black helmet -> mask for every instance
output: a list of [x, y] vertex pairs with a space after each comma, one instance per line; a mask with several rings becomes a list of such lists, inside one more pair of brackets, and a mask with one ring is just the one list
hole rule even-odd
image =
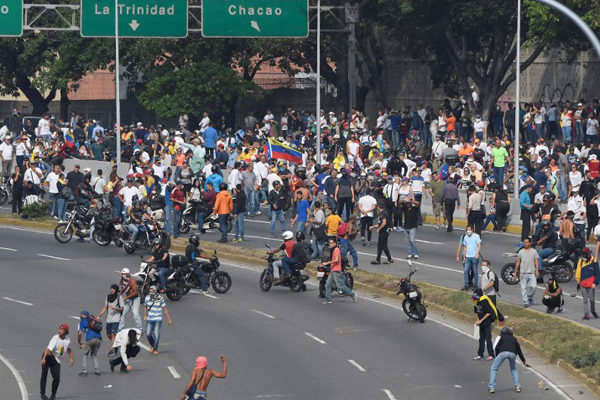
[[155, 246], [158, 245], [158, 246], [162, 246], [162, 240], [159, 238], [155, 238], [152, 243], [154, 247]]
[[219, 169], [217, 165], [212, 165], [211, 170], [211, 171], [213, 174], [218, 173]]
[[553, 198], [553, 196], [549, 193], [547, 193], [543, 195], [543, 201], [551, 201]]
[[194, 234], [188, 238], [189, 242], [189, 243], [194, 244], [192, 245], [198, 246], [200, 242], [200, 238], [199, 238], [198, 234]]
[[541, 222], [541, 226], [543, 227], [552, 225], [551, 224], [551, 222], [550, 221], [546, 219], [547, 220], [542, 220]]
[[303, 232], [299, 231], [295, 233], [296, 241], [297, 242], [301, 242], [305, 240], [305, 234]]

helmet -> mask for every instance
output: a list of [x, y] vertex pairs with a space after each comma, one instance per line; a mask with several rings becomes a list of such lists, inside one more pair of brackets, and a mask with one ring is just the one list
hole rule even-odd
[[542, 227], [549, 226], [551, 225], [551, 222], [548, 220], [543, 220], [542, 219], [541, 224]]
[[301, 242], [305, 240], [305, 234], [303, 232], [299, 231], [295, 234], [296, 242]]
[[130, 272], [130, 270], [126, 267], [122, 268], [122, 269], [120, 273], [123, 274], [129, 274]]
[[155, 238], [152, 243], [153, 246], [158, 246], [156, 245], [161, 246], [162, 244], [162, 240], [158, 238]]
[[284, 240], [292, 240], [294, 238], [294, 234], [290, 231], [285, 231], [282, 236]]
[[553, 197], [551, 194], [547, 193], [543, 195], [543, 201], [551, 201]]
[[198, 235], [197, 234], [193, 234], [193, 235], [189, 237], [189, 243], [194, 244], [192, 245], [198, 246], [200, 242], [200, 239]]

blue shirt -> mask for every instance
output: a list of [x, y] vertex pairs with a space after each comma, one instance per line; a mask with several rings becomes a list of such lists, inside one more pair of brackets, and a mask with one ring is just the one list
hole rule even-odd
[[218, 140], [218, 134], [216, 130], [212, 127], [208, 126], [210, 127], [206, 128], [203, 134], [204, 140], [204, 147], [214, 149], [216, 145], [216, 141]]
[[475, 257], [477, 253], [478, 245], [481, 241], [480, 237], [478, 234], [474, 233], [470, 236], [466, 234], [464, 235], [463, 236], [461, 244], [466, 247], [466, 257]]
[[399, 127], [401, 120], [402, 117], [400, 115], [394, 114], [389, 117], [391, 125], [391, 129], [396, 131], [397, 129], [398, 131]]
[[318, 192], [322, 192], [324, 189], [323, 184], [323, 180], [329, 175], [325, 173], [319, 173], [315, 178], [315, 180], [318, 186]]
[[145, 298], [144, 305], [148, 311], [147, 312], [148, 316], [147, 321], [150, 322], [162, 321], [163, 308], [167, 306], [162, 296], [158, 296], [158, 299], [152, 300], [150, 294]]
[[531, 208], [531, 199], [529, 193], [525, 190], [523, 190], [520, 195], [519, 197], [519, 201], [521, 210], [530, 210]]
[[96, 338], [100, 338], [101, 340], [101, 334], [88, 328], [88, 318], [83, 318], [85, 319], [81, 319], [79, 324], [78, 331], [85, 331], [85, 341], [89, 341]]
[[308, 214], [308, 210], [310, 207], [310, 205], [308, 201], [304, 199], [303, 199], [298, 203], [297, 204], [297, 220], [300, 221], [306, 222], [307, 220]]
[[214, 189], [218, 194], [220, 192], [219, 185], [222, 183], [223, 179], [219, 174], [211, 174], [207, 179], [204, 186], [204, 189], [207, 190], [206, 184], [210, 181], [213, 185]]
[[168, 186], [165, 189], [165, 204], [172, 207], [173, 205], [173, 203], [170, 198], [170, 193], [171, 195], [172, 190], [170, 185], [166, 185]]

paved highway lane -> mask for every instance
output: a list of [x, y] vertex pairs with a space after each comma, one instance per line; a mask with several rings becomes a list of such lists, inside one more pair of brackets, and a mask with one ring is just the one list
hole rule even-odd
[[[335, 298], [332, 305], [322, 305], [313, 285], [304, 293], [292, 293], [286, 288], [274, 288], [270, 293], [262, 293], [258, 287], [258, 272], [251, 267], [222, 265], [232, 275], [233, 285], [229, 293], [212, 297], [191, 293], [178, 303], [168, 302], [174, 322], [173, 327], [164, 326], [161, 339], [161, 355], [154, 357], [143, 351], [133, 362], [134, 371], [128, 375], [109, 372], [105, 356], [108, 349], [105, 343], [100, 352], [101, 377], [77, 377], [81, 356], [76, 349], [76, 367], [64, 367], [59, 395], [63, 398], [105, 399], [109, 396], [125, 399], [133, 393], [147, 399], [164, 399], [179, 396], [197, 354], [207, 354], [210, 367], [219, 367], [218, 355], [225, 352], [232, 368], [226, 381], [215, 380], [210, 387], [211, 398], [236, 399], [269, 398], [306, 398], [325, 399], [343, 396], [349, 399], [461, 399], [485, 396], [489, 363], [471, 361], [477, 343], [465, 335], [431, 321], [424, 324], [409, 323], [400, 310], [363, 298], [353, 305], [349, 299]], [[139, 258], [125, 255], [123, 249], [105, 248], [85, 243], [57, 244], [49, 234], [0, 228], [0, 275], [0, 319], [10, 322], [0, 325], [0, 353], [9, 358], [21, 373], [32, 399], [37, 398], [41, 351], [60, 323], [67, 320], [71, 328], [71, 339], [75, 342], [76, 317], [82, 308], [97, 313], [109, 285], [118, 279], [117, 270], [124, 266], [135, 268]], [[538, 378], [533, 372], [520, 368], [525, 399], [562, 399], [557, 392], [537, 389]], [[497, 398], [516, 398], [506, 370], [499, 377]], [[0, 369], [1, 386], [15, 385], [14, 380]]]

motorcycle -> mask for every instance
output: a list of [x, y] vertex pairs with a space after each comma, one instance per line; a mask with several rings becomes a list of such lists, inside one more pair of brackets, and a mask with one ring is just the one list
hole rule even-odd
[[[303, 283], [309, 278], [307, 274], [304, 270], [306, 264], [299, 264], [296, 268], [292, 269], [290, 276], [286, 279], [282, 279], [278, 285], [283, 286], [287, 286], [291, 291], [295, 292], [306, 291], [306, 285]], [[273, 264], [276, 260], [276, 258], [273, 254], [269, 254], [267, 261], [268, 263], [268, 267], [264, 269], [260, 276], [259, 283], [260, 289], [265, 292], [269, 291], [273, 285], [273, 268], [274, 270]], [[268, 244], [264, 245], [269, 249], [272, 249]]]
[[67, 212], [66, 217], [66, 222], [64, 222], [57, 224], [54, 230], [54, 238], [60, 243], [64, 244], [69, 242], [72, 238], [73, 234], [77, 234], [80, 238], [90, 235], [90, 228], [91, 218], [87, 214], [87, 209], [81, 206], [77, 206], [71, 211]]
[[[183, 212], [180, 225], [180, 232], [183, 234], [187, 234], [192, 229], [198, 229], [197, 222], [197, 203], [189, 202], [187, 206]], [[212, 213], [212, 209], [206, 208], [205, 211], [203, 222], [202, 230], [210, 230], [219, 229], [218, 215]], [[229, 214], [227, 224], [227, 233], [231, 232], [233, 228], [233, 218]]]
[[[198, 264], [206, 276], [207, 283], [211, 286], [216, 293], [223, 294], [229, 291], [232, 283], [232, 279], [228, 273], [224, 271], [219, 271], [220, 264], [215, 250], [213, 257], [208, 261], [203, 261]], [[200, 288], [200, 283], [191, 266], [185, 260], [185, 265], [179, 268], [177, 276], [178, 280], [182, 283], [183, 289], [183, 295], [187, 294], [192, 288]], [[181, 256], [174, 256], [173, 259], [177, 257], [183, 257]]]
[[[319, 297], [324, 299], [325, 295], [325, 290], [326, 282], [330, 273], [330, 267], [328, 266], [319, 265], [317, 268], [317, 278], [319, 282]], [[353, 275], [346, 270], [349, 265], [347, 257], [342, 257], [342, 272], [345, 276], [346, 284], [351, 291], [354, 283]], [[337, 291], [339, 295], [343, 295], [343, 293], [337, 286], [334, 279], [332, 290]]]
[[2, 205], [6, 203], [11, 196], [11, 199], [13, 194], [12, 185], [12, 179], [8, 177], [4, 176], [6, 177], [3, 177], [2, 182], [0, 185], [0, 205]]
[[[555, 276], [557, 282], [562, 283], [566, 283], [572, 280], [574, 272], [573, 267], [569, 262], [572, 258], [573, 251], [560, 249], [550, 256], [542, 261], [542, 274], [545, 275]], [[509, 285], [517, 285], [520, 281], [520, 276], [514, 277], [515, 266], [515, 262], [511, 262], [504, 265], [501, 270], [501, 277], [504, 282]], [[517, 257], [517, 253], [506, 253], [506, 257]]]
[[[113, 217], [108, 212], [98, 217], [96, 217], [94, 225], [94, 230], [92, 237], [95, 243], [101, 246], [107, 246], [113, 241], [117, 247], [122, 247], [124, 244], [123, 235], [123, 228], [119, 217]], [[105, 205], [105, 210], [109, 210], [110, 206], [109, 204], [107, 208]]]
[[153, 262], [149, 263], [144, 261], [143, 256], [139, 256], [141, 260], [138, 272], [132, 274], [133, 279], [135, 279], [138, 286], [139, 293], [142, 300], [148, 295], [150, 286], [159, 286], [158, 270], [157, 272], [155, 268], [156, 264]]
[[422, 324], [427, 316], [427, 310], [422, 300], [422, 295], [419, 289], [415, 284], [411, 283], [411, 278], [418, 269], [412, 269], [412, 264], [411, 260], [408, 260], [409, 268], [409, 274], [407, 278], [402, 278], [397, 286], [398, 289], [395, 295], [403, 294], [404, 298], [402, 302], [402, 307], [407, 316], [411, 319], [420, 321]]
[[134, 244], [132, 244], [129, 239], [130, 235], [128, 229], [124, 229], [123, 242], [124, 240], [124, 247], [127, 254], [133, 254], [136, 249], [143, 249], [150, 253], [152, 249], [152, 241], [156, 238], [160, 238], [167, 250], [170, 248], [171, 240], [168, 234], [164, 230], [164, 221], [159, 220], [155, 221], [147, 221], [138, 226], [138, 235]]

